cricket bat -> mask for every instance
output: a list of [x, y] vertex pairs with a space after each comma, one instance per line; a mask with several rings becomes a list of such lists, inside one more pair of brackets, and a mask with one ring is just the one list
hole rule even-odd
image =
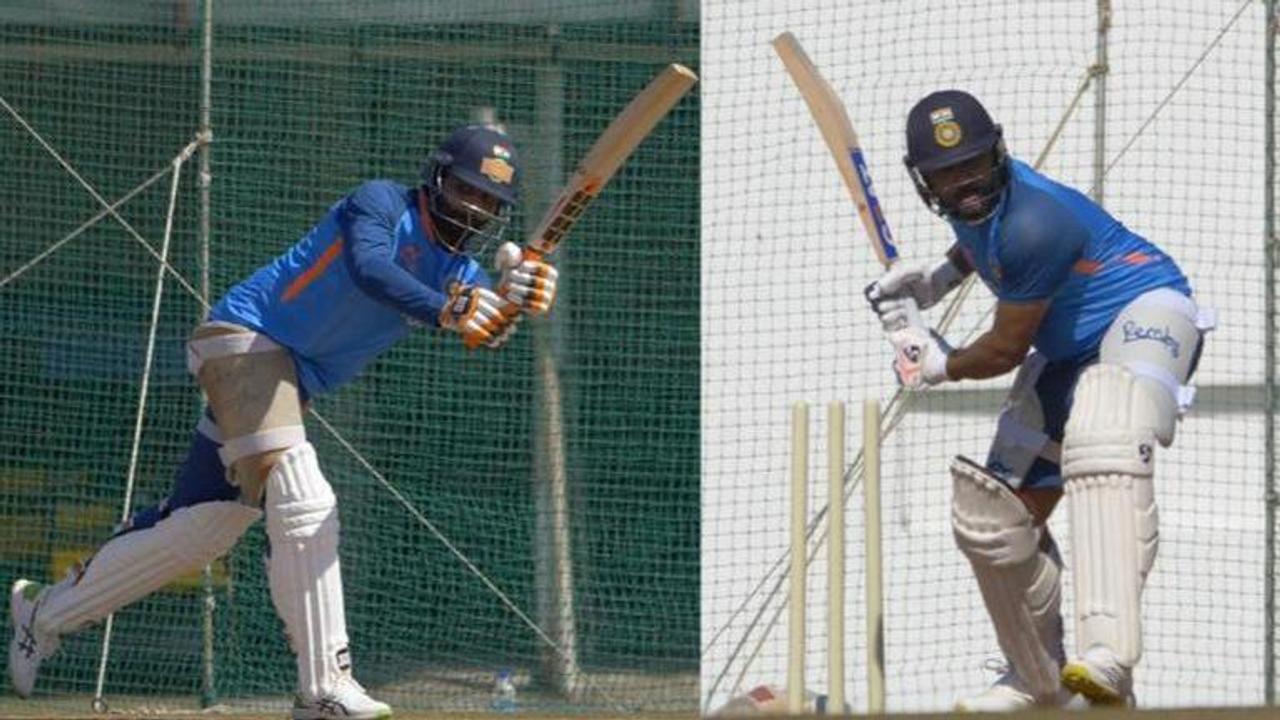
[[[522, 259], [540, 259], [555, 251], [586, 209], [631, 154], [697, 81], [697, 75], [686, 67], [674, 63], [669, 65], [629, 102], [603, 132], [580, 162], [558, 197], [529, 236], [522, 250]], [[479, 344], [467, 342], [469, 349]]]
[[844, 105], [829, 83], [823, 78], [796, 38], [789, 32], [782, 32], [771, 43], [803, 97], [836, 163], [837, 167], [870, 240], [874, 252], [882, 265], [887, 268], [897, 261], [899, 255], [891, 232], [873, 188], [870, 174], [856, 133]]
[[528, 239], [524, 251], [526, 257], [540, 258], [554, 252], [587, 207], [630, 155], [661, 120], [692, 87], [698, 79], [695, 73], [680, 64], [670, 64], [645, 87], [618, 115], [604, 131], [581, 161], [557, 200], [546, 213]]

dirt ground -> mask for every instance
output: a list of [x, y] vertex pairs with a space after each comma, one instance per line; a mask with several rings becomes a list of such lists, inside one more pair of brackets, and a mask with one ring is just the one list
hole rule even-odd
[[[106, 715], [92, 713], [82, 702], [75, 706], [69, 701], [42, 703], [37, 705], [21, 704], [0, 700], [0, 717], [33, 720], [44, 718], [63, 720], [111, 720], [133, 718], [152, 720], [156, 718], [216, 718], [220, 720], [280, 720], [287, 717], [287, 712], [254, 712], [222, 711], [216, 708], [208, 710], [141, 709], [124, 712], [109, 711]], [[1013, 717], [1037, 720], [1081, 720], [1082, 714], [1089, 720], [1119, 720], [1123, 718], [1158, 718], [1170, 720], [1253, 720], [1257, 718], [1280, 718], [1280, 708], [1261, 708], [1215, 708], [1139, 710], [1040, 711], [1017, 714]], [[396, 720], [424, 720], [434, 718], [446, 720], [579, 720], [586, 718], [606, 720], [612, 718], [631, 720], [694, 720], [697, 715], [682, 713], [607, 714], [552, 714], [536, 712], [519, 712], [514, 715], [467, 712], [396, 711]], [[954, 717], [950, 714], [896, 714], [891, 716], [903, 720], [937, 720]], [[1009, 715], [984, 715], [968, 716], [977, 719], [1009, 718]], [[815, 720], [826, 716], [803, 716]]]

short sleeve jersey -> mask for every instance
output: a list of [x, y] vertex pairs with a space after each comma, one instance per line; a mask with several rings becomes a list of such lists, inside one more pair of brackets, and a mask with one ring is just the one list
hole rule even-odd
[[1013, 303], [1049, 300], [1051, 304], [1033, 341], [1035, 348], [1054, 361], [1085, 357], [1096, 352], [1108, 327], [1125, 305], [1146, 291], [1167, 286], [1190, 296], [1191, 286], [1172, 258], [1151, 243], [1125, 227], [1082, 193], [1049, 179], [1020, 161], [1010, 160], [1010, 181], [993, 216], [979, 225], [951, 222], [960, 247], [984, 283], [1000, 301]]

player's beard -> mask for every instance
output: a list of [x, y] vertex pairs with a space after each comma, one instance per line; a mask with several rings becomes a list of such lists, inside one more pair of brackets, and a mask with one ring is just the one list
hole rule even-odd
[[429, 208], [443, 245], [455, 254], [474, 255], [481, 253], [490, 245], [500, 241], [509, 222], [509, 218], [504, 214], [496, 215], [463, 203], [456, 203], [445, 197], [439, 197]]
[[962, 222], [974, 224], [985, 221], [993, 213], [1001, 191], [996, 171], [975, 174], [952, 184], [939, 193], [949, 214]]

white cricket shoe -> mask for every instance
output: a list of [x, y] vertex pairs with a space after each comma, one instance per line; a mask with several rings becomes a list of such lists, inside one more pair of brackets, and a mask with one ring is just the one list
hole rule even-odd
[[22, 697], [30, 697], [41, 662], [54, 654], [59, 647], [59, 637], [38, 631], [35, 622], [35, 615], [47, 588], [37, 583], [24, 579], [19, 579], [12, 584], [10, 595], [10, 608], [11, 622], [14, 634], [9, 646], [8, 661], [8, 673], [15, 692]]
[[1135, 703], [1132, 687], [1132, 672], [1117, 661], [1113, 653], [1105, 647], [1096, 646], [1087, 650], [1083, 657], [1073, 659], [1064, 666], [1062, 673], [1062, 681], [1065, 686], [1085, 697], [1094, 705], [1127, 706], [1132, 707]]
[[349, 676], [342, 679], [334, 690], [318, 698], [306, 699], [300, 695], [296, 697], [292, 710], [292, 720], [376, 720], [392, 717], [391, 707], [370, 697], [362, 686]]
[[957, 701], [954, 709], [958, 712], [987, 713], [1012, 712], [1038, 707], [1067, 707], [1073, 698], [1073, 693], [1065, 688], [1061, 688], [1051, 702], [1038, 703], [1026, 688], [1015, 672], [1010, 669], [1005, 671], [995, 683], [984, 691], [974, 696]]

